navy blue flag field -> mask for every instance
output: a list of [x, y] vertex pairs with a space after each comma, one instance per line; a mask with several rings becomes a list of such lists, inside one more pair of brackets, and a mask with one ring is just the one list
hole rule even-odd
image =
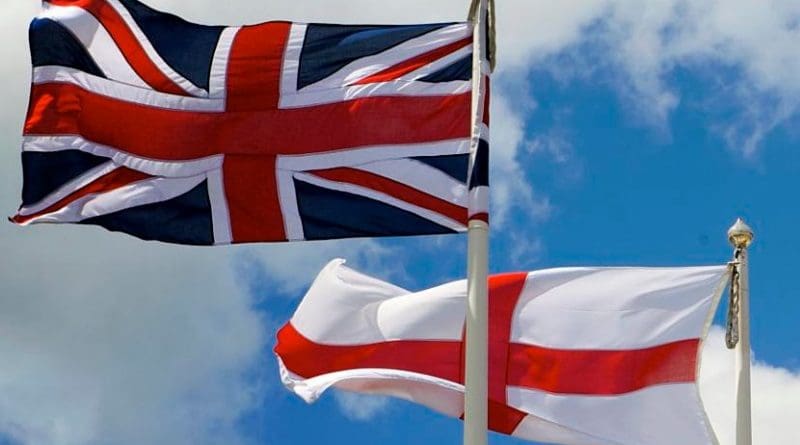
[[473, 27], [471, 23], [363, 26], [274, 22], [242, 27], [197, 25], [152, 9], [134, 0], [51, 0], [29, 28], [33, 75], [29, 107], [25, 123], [22, 159], [24, 179], [21, 208], [11, 219], [16, 224], [53, 223], [94, 224], [149, 240], [200, 245], [465, 232], [469, 218], [487, 219], [488, 171], [488, 67], [473, 63]]

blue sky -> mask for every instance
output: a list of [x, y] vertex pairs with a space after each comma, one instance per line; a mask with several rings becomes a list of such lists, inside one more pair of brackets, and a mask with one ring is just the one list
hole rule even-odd
[[[800, 215], [794, 192], [800, 189], [800, 6], [789, 0], [677, 1], [590, 0], [550, 5], [522, 0], [499, 1], [499, 60], [493, 109], [493, 217], [491, 271], [496, 272], [573, 265], [686, 265], [727, 263], [732, 252], [724, 233], [742, 215], [757, 233], [751, 252], [752, 341], [757, 363], [754, 369], [755, 444], [789, 445], [800, 408], [800, 345], [796, 329], [800, 300], [795, 294]], [[15, 227], [3, 223], [0, 232], [0, 362], [0, 444], [136, 444], [140, 443], [351, 444], [460, 443], [461, 423], [405, 402], [331, 392], [310, 406], [281, 387], [271, 351], [275, 330], [289, 318], [307, 286], [327, 259], [344, 256], [353, 267], [415, 290], [463, 277], [466, 238], [455, 236], [198, 249], [147, 243], [88, 227]], [[304, 0], [287, 4], [233, 0], [228, 2], [151, 0], [150, 4], [204, 23], [237, 23], [272, 20], [402, 23], [461, 19], [468, 2], [449, 0], [382, 5], [369, 1]], [[1, 7], [0, 32], [8, 44], [0, 49], [3, 102], [0, 106], [0, 206], [10, 215], [17, 206], [21, 183], [18, 147], [30, 73], [25, 42], [28, 21], [39, 11], [36, 2], [15, 0]], [[733, 356], [723, 350], [721, 332], [715, 329], [709, 342], [701, 384], [709, 413], [723, 443], [730, 439]], [[524, 443], [492, 433], [491, 444]], [[724, 302], [716, 318], [723, 323]]]

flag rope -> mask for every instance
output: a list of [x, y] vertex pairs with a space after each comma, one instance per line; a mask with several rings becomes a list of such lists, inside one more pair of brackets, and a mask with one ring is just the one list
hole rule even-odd
[[743, 252], [743, 248], [737, 247], [734, 252], [734, 260], [730, 262], [731, 270], [729, 293], [728, 311], [726, 325], [726, 345], [728, 349], [734, 349], [737, 345], [739, 341], [739, 323], [738, 319], [740, 310], [740, 288], [739, 284], [741, 261], [741, 257]]

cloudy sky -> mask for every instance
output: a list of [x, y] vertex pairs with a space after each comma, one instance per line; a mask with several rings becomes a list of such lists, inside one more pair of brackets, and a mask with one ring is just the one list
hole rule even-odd
[[[572, 265], [685, 265], [725, 263], [731, 255], [724, 233], [737, 216], [744, 216], [757, 232], [752, 252], [754, 437], [757, 445], [790, 445], [798, 442], [795, 424], [800, 414], [800, 339], [796, 328], [800, 310], [796, 279], [800, 218], [796, 195], [800, 189], [800, 4], [795, 0], [596, 0], [547, 2], [498, 0], [499, 67], [494, 78], [492, 175], [493, 222], [491, 268], [494, 272]], [[334, 256], [347, 258], [350, 265], [415, 290], [463, 276], [465, 239], [457, 236], [377, 241], [371, 240], [203, 249], [149, 243], [90, 227], [16, 227], [8, 223], [0, 228], [0, 445], [143, 444], [354, 444], [460, 443], [461, 423], [404, 402], [332, 392], [311, 407], [281, 388], [272, 351], [275, 330], [286, 321], [319, 268]], [[207, 24], [243, 24], [277, 19], [348, 23], [406, 23], [462, 20], [468, 1], [274, 0], [149, 0], [150, 5]], [[17, 209], [21, 187], [19, 144], [29, 87], [27, 25], [40, 8], [34, 0], [5, 0], [0, 8], [0, 89], [0, 207], [8, 216]], [[707, 408], [722, 444], [732, 443], [732, 354], [724, 349], [721, 329], [715, 328], [708, 342], [700, 384]], [[522, 443], [493, 433], [491, 444]]]

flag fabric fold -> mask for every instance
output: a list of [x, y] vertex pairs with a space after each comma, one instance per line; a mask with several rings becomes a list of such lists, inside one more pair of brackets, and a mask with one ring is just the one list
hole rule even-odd
[[[698, 394], [697, 380], [700, 350], [727, 276], [727, 266], [673, 268], [568, 268], [490, 276], [489, 285], [489, 425], [492, 430], [529, 440], [576, 445], [692, 444], [717, 444]], [[456, 418], [463, 414], [463, 342], [466, 284], [463, 280], [414, 293], [355, 271], [336, 259], [321, 271], [290, 321], [279, 331], [276, 352], [285, 386], [310, 403], [331, 387], [366, 393], [390, 395], [416, 402]]]
[[[95, 224], [146, 239], [185, 244], [217, 244], [464, 232], [470, 215], [487, 213], [470, 198], [470, 189], [485, 195], [488, 148], [488, 113], [481, 113], [479, 133], [472, 127], [473, 28], [469, 22], [408, 25], [346, 25], [273, 22], [241, 27], [198, 25], [152, 9], [135, 0], [49, 0], [29, 28], [33, 75], [30, 102], [24, 128], [22, 161], [24, 178], [22, 205], [12, 221], [18, 224], [51, 223]], [[488, 71], [479, 95], [482, 104], [488, 104]]]

